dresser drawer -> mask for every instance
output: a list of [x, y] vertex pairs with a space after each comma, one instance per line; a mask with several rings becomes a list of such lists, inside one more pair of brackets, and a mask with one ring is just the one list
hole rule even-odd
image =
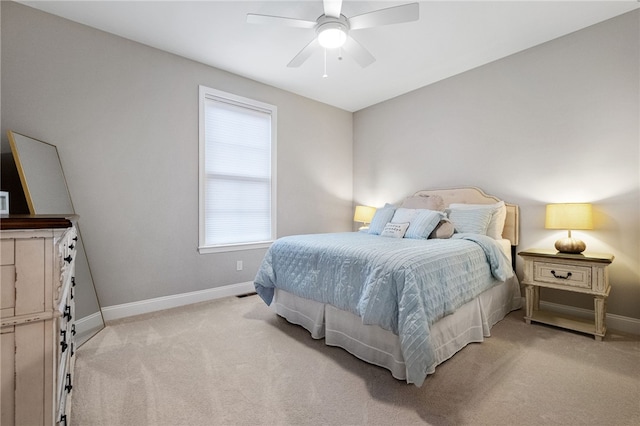
[[15, 265], [2, 265], [0, 268], [0, 318], [11, 317], [15, 315]]
[[58, 418], [65, 412], [64, 405], [68, 394], [72, 391], [73, 377], [72, 378], [73, 370], [73, 357], [75, 354], [71, 352], [74, 351], [73, 342], [70, 342], [68, 348], [63, 352], [58, 354], [59, 358], [58, 361], [56, 399], [57, 407], [58, 411], [56, 417]]
[[0, 244], [0, 318], [11, 317], [15, 315], [15, 278], [14, 239], [1, 239]]
[[0, 242], [0, 265], [13, 265], [15, 261], [14, 260], [14, 255], [15, 251], [14, 246], [14, 239], [2, 239]]
[[[72, 228], [67, 231], [57, 243], [57, 247], [60, 261], [60, 273], [61, 277], [60, 281], [61, 285], [57, 288], [58, 292], [53, 295], [57, 303], [64, 304], [69, 292], [73, 292], [72, 284], [75, 268], [75, 264], [77, 253], [77, 234], [75, 228]], [[63, 309], [59, 310], [63, 313]]]
[[587, 289], [591, 289], [592, 285], [592, 281], [591, 276], [592, 272], [592, 268], [583, 266], [562, 264], [563, 263], [544, 262], [533, 261], [533, 281]]

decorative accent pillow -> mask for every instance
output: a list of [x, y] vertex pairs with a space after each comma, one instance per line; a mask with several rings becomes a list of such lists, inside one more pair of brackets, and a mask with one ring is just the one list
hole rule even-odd
[[401, 207], [412, 209], [425, 209], [437, 211], [445, 211], [445, 207], [444, 202], [442, 197], [438, 195], [420, 195], [418, 196], [413, 196], [405, 198], [402, 203]]
[[431, 233], [428, 238], [431, 239], [447, 239], [451, 237], [455, 232], [455, 228], [453, 224], [449, 219], [443, 218], [436, 227]]
[[450, 207], [449, 219], [454, 225], [456, 233], [469, 233], [486, 235], [492, 215], [492, 209], [482, 209], [452, 208]]
[[390, 204], [386, 204], [383, 208], [377, 209], [371, 222], [369, 226], [369, 234], [380, 235], [384, 229], [386, 224], [390, 222], [394, 215], [395, 211], [395, 207]]
[[411, 222], [418, 214], [420, 210], [414, 209], [405, 208], [401, 207], [401, 208], [396, 209], [391, 222], [394, 223], [400, 223]]
[[381, 234], [379, 234], [383, 237], [403, 238], [410, 224], [408, 223], [387, 223], [384, 228]]
[[504, 201], [493, 204], [458, 204], [454, 203], [449, 206], [449, 209], [482, 209], [491, 211], [491, 217], [486, 234], [494, 239], [502, 239], [502, 234], [506, 220], [507, 210]]
[[432, 232], [443, 218], [444, 214], [441, 212], [430, 210], [422, 209], [417, 211], [417, 213], [411, 222], [405, 235], [405, 238], [414, 239], [427, 239]]

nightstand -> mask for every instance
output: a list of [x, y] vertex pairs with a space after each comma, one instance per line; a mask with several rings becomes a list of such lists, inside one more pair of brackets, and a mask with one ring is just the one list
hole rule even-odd
[[[528, 325], [533, 321], [565, 328], [589, 334], [593, 334], [596, 340], [602, 340], [606, 333], [605, 317], [606, 313], [606, 300], [610, 291], [607, 267], [612, 263], [614, 256], [609, 254], [586, 253], [580, 254], [570, 254], [541, 249], [530, 249], [517, 253], [524, 259], [524, 278], [522, 282], [525, 286], [526, 309], [524, 319]], [[593, 295], [595, 317], [593, 321], [553, 313], [539, 309], [539, 292], [541, 287], [552, 288], [561, 290]]]

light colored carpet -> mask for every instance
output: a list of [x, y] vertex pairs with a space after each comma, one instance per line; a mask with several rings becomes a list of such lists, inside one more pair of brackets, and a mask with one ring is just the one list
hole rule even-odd
[[443, 425], [640, 425], [640, 338], [610, 332], [603, 343], [587, 336], [541, 325], [525, 325], [521, 311], [513, 312], [493, 328], [491, 337], [481, 344], [471, 344], [436, 369], [421, 388], [394, 379], [386, 370], [364, 363], [343, 350], [326, 346], [323, 340], [313, 340], [307, 331], [278, 317], [256, 296], [229, 298], [121, 320], [112, 323], [77, 351], [71, 423], [78, 425], [398, 425], [422, 424]]

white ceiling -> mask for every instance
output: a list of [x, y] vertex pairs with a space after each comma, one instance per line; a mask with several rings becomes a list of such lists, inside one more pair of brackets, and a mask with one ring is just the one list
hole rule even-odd
[[[330, 51], [327, 64], [328, 78], [323, 78], [323, 54], [315, 54], [299, 68], [287, 68], [287, 64], [315, 35], [314, 30], [246, 24], [246, 13], [254, 13], [314, 20], [323, 13], [322, 0], [278, 1], [41, 1], [19, 1], [29, 6], [224, 70], [350, 111], [358, 110], [627, 12], [640, 7], [637, 0], [610, 1], [421, 1], [419, 21], [350, 32], [352, 36], [374, 55], [377, 61], [363, 70], [347, 55], [340, 61]], [[347, 17], [412, 1], [347, 1], [343, 2], [342, 13]]]

